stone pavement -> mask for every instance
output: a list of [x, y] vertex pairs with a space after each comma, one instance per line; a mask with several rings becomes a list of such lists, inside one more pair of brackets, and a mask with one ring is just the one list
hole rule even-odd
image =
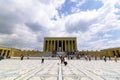
[[61, 64], [59, 60], [45, 60], [45, 62], [43, 63], [41, 63], [41, 60], [26, 60], [20, 61], [19, 59], [17, 60], [12, 59], [8, 60], [7, 59], [0, 61], [0, 80], [120, 80], [120, 62], [114, 62], [113, 60], [105, 62], [103, 60], [99, 60], [95, 61], [95, 60], [90, 61], [80, 60], [68, 60], [68, 65], [66, 66], [63, 65], [65, 64]]

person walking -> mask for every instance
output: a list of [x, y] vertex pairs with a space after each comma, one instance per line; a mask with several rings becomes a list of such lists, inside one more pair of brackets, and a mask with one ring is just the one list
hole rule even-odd
[[60, 57], [61, 61], [61, 65], [64, 61], [64, 56], [62, 56]]
[[88, 57], [89, 56], [85, 55], [85, 60], [88, 61]]
[[41, 63], [44, 63], [44, 57], [42, 57]]
[[106, 56], [104, 56], [104, 60], [106, 63]]
[[65, 56], [64, 61], [64, 62], [65, 67], [68, 63], [67, 62], [67, 58]]
[[117, 60], [117, 56], [114, 56], [114, 61], [117, 62], [118, 58]]
[[27, 56], [27, 59], [29, 59], [29, 53]]
[[24, 56], [22, 54], [21, 56], [21, 60], [23, 60]]
[[89, 54], [88, 58], [90, 62], [91, 60], [91, 56]]

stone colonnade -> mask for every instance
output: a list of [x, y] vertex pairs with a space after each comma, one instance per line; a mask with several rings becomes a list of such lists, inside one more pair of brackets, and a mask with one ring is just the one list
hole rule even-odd
[[76, 51], [77, 49], [77, 47], [76, 38], [71, 37], [73, 38], [68, 37], [70, 38], [61, 38], [55, 37], [57, 38], [53, 37], [55, 38], [48, 37], [50, 38], [46, 37], [48, 38], [44, 38], [44, 51], [47, 52], [45, 51], [50, 52], [55, 51], [59, 52], [72, 51]]
[[11, 49], [4, 48], [0, 48], [0, 56], [6, 57], [6, 58], [10, 57], [11, 53]]

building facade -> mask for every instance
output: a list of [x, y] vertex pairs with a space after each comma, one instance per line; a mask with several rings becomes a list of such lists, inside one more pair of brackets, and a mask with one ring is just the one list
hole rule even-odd
[[22, 56], [20, 55], [26, 56], [30, 55], [39, 54], [40, 52], [39, 51], [31, 50], [32, 51], [28, 50], [22, 50], [14, 48], [0, 47], [0, 56], [3, 56], [5, 58], [18, 57]]
[[44, 39], [44, 43], [43, 47], [44, 45], [43, 50], [45, 52], [50, 52], [55, 51], [59, 52], [72, 51], [77, 51], [77, 42], [76, 37], [45, 37]]
[[0, 48], [0, 56], [7, 57], [9, 58], [12, 53], [12, 50], [9, 48]]
[[120, 57], [120, 47], [115, 47], [117, 48], [111, 48], [100, 50], [103, 51], [106, 55], [105, 56], [115, 57], [114, 56]]
[[14, 56], [15, 54], [14, 55], [15, 51], [20, 51], [20, 49], [10, 48], [4, 47], [0, 47], [0, 56], [3, 56], [5, 58], [9, 58]]
[[89, 55], [99, 57], [104, 57], [102, 56], [110, 57], [114, 57], [115, 56], [120, 57], [120, 47], [114, 47], [116, 48], [111, 48], [103, 49], [99, 51], [88, 51], [90, 50], [85, 51], [83, 50], [79, 52], [86, 55]]

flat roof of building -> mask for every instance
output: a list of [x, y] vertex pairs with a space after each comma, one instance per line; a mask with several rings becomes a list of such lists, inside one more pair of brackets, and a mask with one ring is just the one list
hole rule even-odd
[[44, 39], [60, 39], [58, 40], [63, 39], [76, 39], [76, 37], [44, 37]]

